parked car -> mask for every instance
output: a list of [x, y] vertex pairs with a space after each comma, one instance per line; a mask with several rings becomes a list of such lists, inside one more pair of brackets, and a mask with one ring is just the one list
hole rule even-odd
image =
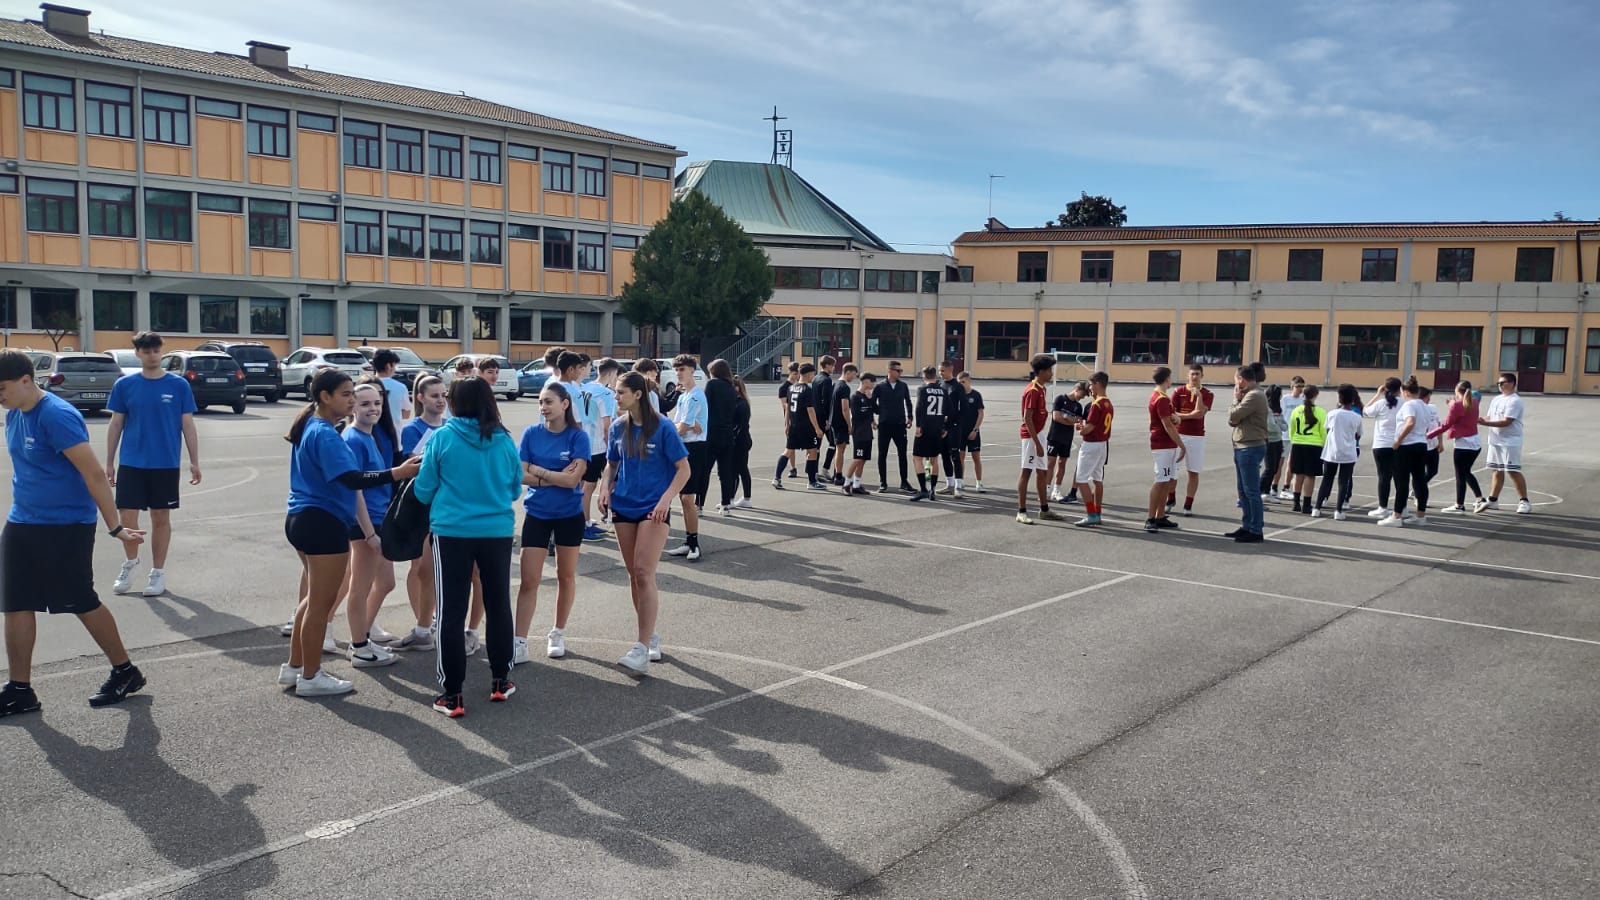
[[43, 389], [57, 395], [85, 414], [105, 409], [111, 388], [124, 373], [116, 360], [104, 353], [73, 351], [25, 351], [33, 361], [35, 382]]
[[162, 365], [165, 370], [182, 376], [190, 385], [197, 409], [203, 411], [213, 404], [229, 406], [235, 414], [243, 414], [246, 410], [248, 386], [248, 375], [235, 358], [227, 353], [215, 351], [177, 351], [163, 357]]
[[428, 364], [409, 348], [399, 347], [380, 348], [368, 346], [355, 348], [370, 362], [379, 349], [387, 349], [395, 353], [400, 358], [394, 377], [403, 383], [408, 391], [412, 390], [416, 378], [426, 375], [438, 375], [439, 371]]
[[301, 347], [282, 361], [282, 380], [284, 392], [299, 392], [311, 400], [311, 383], [319, 371], [330, 368], [338, 369], [355, 379], [372, 372], [373, 368], [364, 356], [355, 349], [331, 349], [312, 347]]
[[106, 351], [118, 364], [123, 374], [136, 374], [142, 370], [142, 365], [136, 352], [131, 349]]
[[[657, 358], [655, 361], [660, 368], [662, 382], [675, 381], [675, 375], [671, 358]], [[694, 377], [695, 385], [703, 388], [708, 377], [701, 365], [697, 363], [695, 368]]]
[[269, 346], [259, 341], [226, 341], [214, 340], [201, 343], [195, 350], [224, 353], [233, 358], [244, 372], [247, 394], [259, 394], [267, 403], [275, 403], [284, 393], [284, 380], [279, 361]]
[[476, 367], [485, 359], [496, 359], [499, 365], [499, 375], [494, 387], [494, 392], [501, 395], [508, 401], [514, 401], [523, 394], [519, 387], [519, 370], [515, 369], [509, 360], [496, 354], [474, 354], [462, 354], [452, 358], [444, 364], [440, 376], [447, 386], [455, 380], [455, 368], [461, 359], [466, 358], [471, 359]]
[[545, 364], [541, 358], [526, 364], [516, 371], [519, 391], [522, 395], [537, 395], [542, 391], [549, 377]]

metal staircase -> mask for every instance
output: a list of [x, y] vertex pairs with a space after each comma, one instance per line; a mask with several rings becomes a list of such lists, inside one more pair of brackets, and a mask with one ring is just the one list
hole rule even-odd
[[795, 337], [795, 320], [788, 317], [759, 316], [744, 323], [740, 328], [741, 338], [725, 350], [721, 356], [730, 361], [736, 376], [745, 377], [771, 363], [784, 352], [792, 348]]

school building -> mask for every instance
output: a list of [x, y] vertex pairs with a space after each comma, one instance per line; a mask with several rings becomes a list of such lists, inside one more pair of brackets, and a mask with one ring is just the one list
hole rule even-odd
[[0, 19], [0, 328], [10, 346], [50, 346], [46, 329], [69, 331], [61, 345], [100, 350], [127, 346], [132, 332], [152, 328], [176, 349], [219, 338], [261, 340], [283, 355], [295, 346], [403, 345], [434, 361], [474, 350], [530, 358], [552, 342], [627, 357], [636, 351], [637, 331], [614, 309], [640, 238], [667, 212], [678, 151], [670, 145], [569, 122], [479, 99], [293, 66], [288, 47], [252, 40], [242, 53], [206, 52], [95, 33], [87, 11], [44, 3], [42, 21]]

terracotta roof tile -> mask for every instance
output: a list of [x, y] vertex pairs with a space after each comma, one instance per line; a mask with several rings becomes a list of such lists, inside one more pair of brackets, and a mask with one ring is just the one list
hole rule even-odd
[[295, 88], [342, 97], [371, 100], [607, 141], [620, 142], [675, 153], [674, 146], [578, 124], [476, 98], [304, 68], [279, 69], [256, 66], [244, 55], [195, 50], [102, 34], [83, 36], [62, 35], [45, 30], [40, 22], [0, 18], [0, 45], [15, 44], [228, 78], [270, 86]]
[[1329, 240], [1360, 240], [1573, 239], [1578, 229], [1596, 229], [1600, 223], [1566, 222], [1440, 222], [1436, 223], [1361, 223], [1176, 226], [1126, 226], [1118, 228], [1015, 228], [1004, 230], [966, 232], [955, 239], [954, 244], [1098, 244], [1128, 242], [1219, 242]]

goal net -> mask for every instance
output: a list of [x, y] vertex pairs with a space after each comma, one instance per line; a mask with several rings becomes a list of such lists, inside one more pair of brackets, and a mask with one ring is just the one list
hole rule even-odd
[[1098, 354], [1062, 351], [1049, 351], [1056, 362], [1052, 386], [1086, 380], [1098, 369]]

